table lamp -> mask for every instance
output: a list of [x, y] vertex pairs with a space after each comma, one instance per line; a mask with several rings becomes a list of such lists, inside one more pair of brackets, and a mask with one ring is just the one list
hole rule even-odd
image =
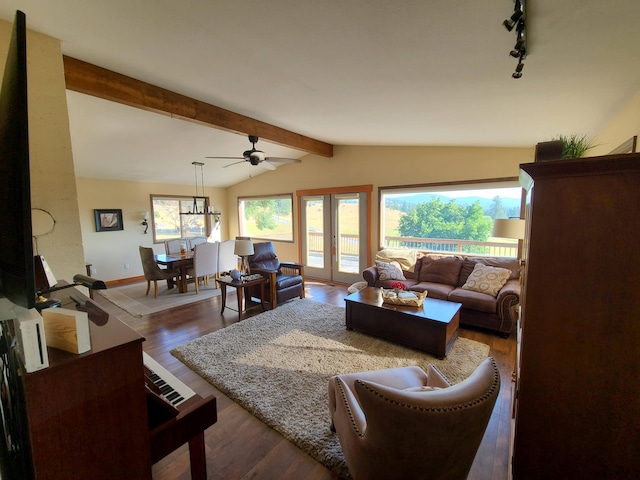
[[242, 266], [241, 270], [243, 275], [249, 275], [249, 268], [248, 261], [247, 257], [254, 254], [253, 242], [250, 240], [235, 240], [234, 254], [240, 256], [242, 259]]
[[493, 228], [491, 236], [495, 237], [517, 239], [524, 239], [525, 229], [525, 220], [518, 218], [510, 218], [508, 219], [496, 219], [494, 222]]

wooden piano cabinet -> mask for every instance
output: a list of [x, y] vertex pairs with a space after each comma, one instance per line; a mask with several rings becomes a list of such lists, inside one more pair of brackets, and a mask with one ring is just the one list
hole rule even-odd
[[515, 425], [512, 465], [514, 480], [545, 479], [640, 479], [640, 357], [638, 350], [640, 337], [640, 153], [521, 165], [521, 183], [528, 190], [524, 250], [525, 272], [522, 292], [515, 403]]
[[151, 459], [154, 464], [182, 445], [188, 442], [190, 455], [191, 473], [192, 480], [207, 480], [204, 435], [204, 430], [217, 421], [216, 397], [210, 396], [203, 398], [197, 394], [178, 407], [179, 412], [176, 417], [162, 423], [151, 430], [150, 435]]
[[[92, 349], [84, 354], [76, 355], [48, 347], [50, 368], [22, 375], [34, 477], [38, 480], [81, 479], [151, 479], [151, 464], [142, 361], [142, 337], [117, 319], [92, 308], [88, 302]], [[64, 308], [74, 308], [74, 303], [66, 303]]]

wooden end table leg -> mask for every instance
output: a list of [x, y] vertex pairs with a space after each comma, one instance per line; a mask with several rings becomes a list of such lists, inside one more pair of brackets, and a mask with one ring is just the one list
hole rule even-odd
[[244, 288], [243, 286], [239, 286], [235, 289], [237, 290], [237, 295], [238, 309], [239, 321], [242, 317], [242, 312], [243, 310], [242, 305], [243, 307]]
[[224, 311], [226, 306], [226, 292], [227, 288], [226, 284], [222, 284], [221, 287], [221, 304], [222, 302], [221, 315]]
[[192, 480], [206, 480], [207, 476], [206, 471], [206, 462], [204, 438], [204, 432], [201, 432], [189, 440], [189, 450], [190, 458], [191, 476]]
[[265, 281], [261, 281], [260, 284], [261, 296], [260, 294], [262, 310], [265, 311], [265, 304], [264, 300], [265, 296]]

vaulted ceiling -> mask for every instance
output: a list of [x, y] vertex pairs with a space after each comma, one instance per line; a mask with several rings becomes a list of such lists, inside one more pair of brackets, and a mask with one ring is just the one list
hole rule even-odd
[[[4, 0], [0, 6], [0, 17], [11, 22], [17, 8], [27, 13], [27, 27], [61, 40], [62, 51], [66, 55], [330, 145], [396, 145], [531, 146], [560, 134], [595, 134], [640, 88], [640, 39], [637, 26], [640, 4], [637, 0], [527, 0], [527, 54], [522, 79], [511, 78], [517, 61], [508, 54], [515, 42], [515, 32], [508, 33], [500, 23], [513, 12], [514, 0], [351, 0], [217, 0], [111, 0], [107, 2]], [[193, 182], [192, 161], [205, 161], [205, 185], [227, 186], [267, 170], [244, 163], [225, 168], [225, 160], [204, 160], [206, 156], [237, 156], [250, 147], [246, 134], [254, 132], [233, 133], [71, 91], [67, 92], [76, 174], [85, 177], [126, 179], [189, 184]], [[270, 156], [300, 158], [306, 152], [261, 139], [257, 146]]]

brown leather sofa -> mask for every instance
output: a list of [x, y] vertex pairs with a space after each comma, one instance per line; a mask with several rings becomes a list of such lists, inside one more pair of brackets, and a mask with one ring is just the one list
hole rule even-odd
[[427, 372], [416, 366], [346, 374], [331, 377], [328, 387], [329, 410], [334, 431], [337, 433], [352, 479], [381, 480], [430, 478], [466, 480], [491, 416], [500, 388], [500, 376], [495, 360], [488, 356], [468, 378], [453, 386], [432, 364], [428, 366]]
[[[520, 267], [518, 259], [511, 257], [490, 257], [418, 252], [416, 261], [412, 268], [406, 266], [402, 268], [405, 279], [400, 281], [406, 285], [408, 290], [419, 291], [428, 290], [428, 297], [462, 303], [460, 324], [492, 330], [504, 337], [509, 336], [516, 322], [516, 309], [520, 299]], [[497, 295], [494, 296], [461, 288], [466, 282], [476, 263], [511, 270], [511, 275]], [[363, 276], [369, 286], [389, 288], [394, 280], [381, 280], [377, 267], [373, 266], [363, 271]]]

